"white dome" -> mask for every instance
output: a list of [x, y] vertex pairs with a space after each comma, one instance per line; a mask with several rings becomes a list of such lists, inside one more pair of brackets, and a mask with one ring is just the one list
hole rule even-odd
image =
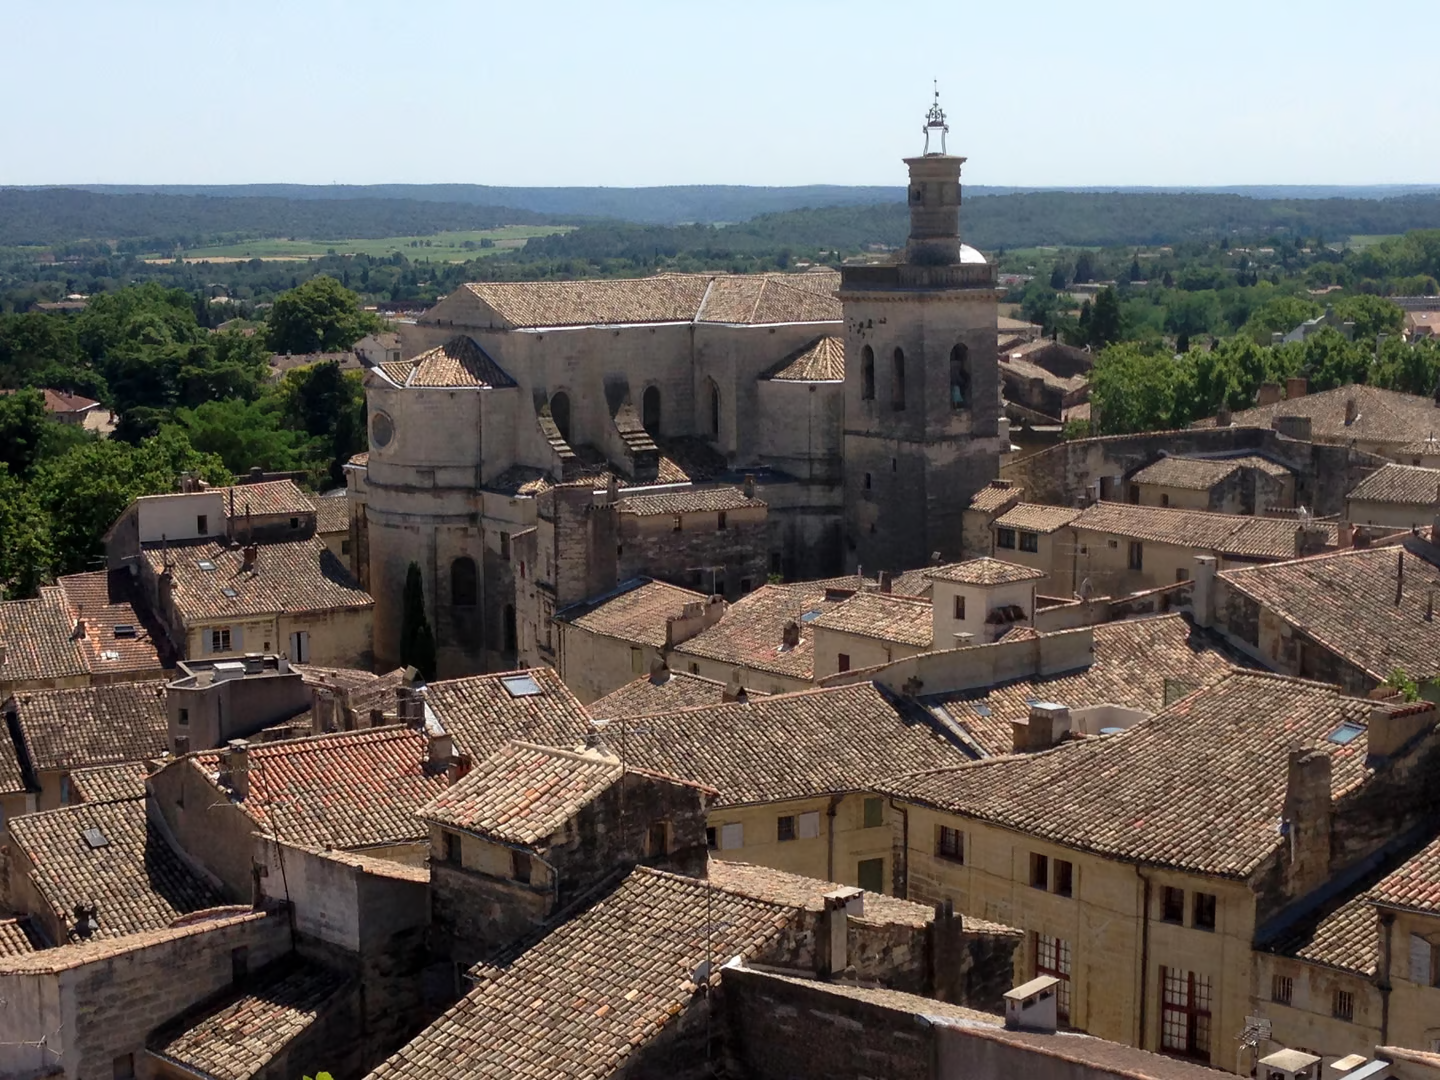
[[965, 264], [986, 264], [986, 259], [979, 251], [968, 245], [961, 244], [960, 249], [960, 263]]

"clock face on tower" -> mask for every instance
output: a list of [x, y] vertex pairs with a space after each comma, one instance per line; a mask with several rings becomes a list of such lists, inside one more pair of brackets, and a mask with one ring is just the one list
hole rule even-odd
[[383, 449], [392, 441], [395, 433], [395, 427], [392, 419], [386, 412], [377, 412], [371, 417], [370, 430], [372, 445], [377, 449]]

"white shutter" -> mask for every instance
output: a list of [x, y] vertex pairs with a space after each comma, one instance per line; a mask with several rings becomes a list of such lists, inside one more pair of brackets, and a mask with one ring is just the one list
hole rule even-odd
[[244, 652], [244, 640], [243, 627], [236, 626], [231, 629], [231, 650], [234, 652]]
[[743, 846], [743, 823], [731, 823], [722, 825], [720, 850], [729, 850], [738, 849]]
[[819, 837], [819, 811], [803, 812], [798, 817], [798, 838], [803, 839], [811, 839]]
[[1432, 946], [1423, 936], [1411, 933], [1410, 938], [1409, 958], [1410, 968], [1409, 976], [1411, 981], [1423, 986], [1430, 986], [1432, 974]]

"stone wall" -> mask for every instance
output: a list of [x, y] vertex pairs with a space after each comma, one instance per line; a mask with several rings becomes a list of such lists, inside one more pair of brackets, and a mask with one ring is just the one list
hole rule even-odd
[[726, 513], [726, 528], [720, 529], [715, 512], [679, 515], [682, 527], [677, 529], [671, 516], [645, 516], [621, 513], [619, 523], [617, 579], [622, 581], [638, 576], [648, 576], [709, 594], [720, 594], [732, 601], [767, 582], [770, 544], [770, 526], [765, 508], [747, 508]]

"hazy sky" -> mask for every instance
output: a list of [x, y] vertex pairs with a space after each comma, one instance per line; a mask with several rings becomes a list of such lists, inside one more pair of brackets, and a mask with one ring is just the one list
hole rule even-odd
[[668, 0], [664, 1], [252, 0], [236, 4], [165, 0], [0, 0], [0, 183], [449, 182], [526, 185], [904, 183], [899, 157], [916, 152], [934, 77], [951, 121], [951, 151], [967, 154], [970, 183], [1030, 185], [1440, 182], [1433, 69], [1423, 32], [1440, 12], [1435, 0], [1401, 0], [1369, 5], [1337, 2], [1129, 0], [905, 3], [898, 0]]

